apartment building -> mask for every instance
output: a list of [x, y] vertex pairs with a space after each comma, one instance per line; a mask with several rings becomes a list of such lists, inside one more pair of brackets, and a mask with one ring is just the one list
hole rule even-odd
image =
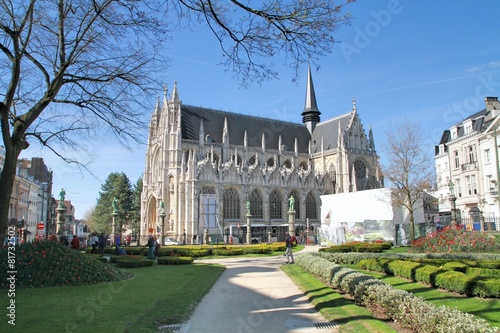
[[[439, 202], [439, 213], [444, 216], [449, 215], [452, 209], [450, 194], [454, 194], [456, 198], [456, 208], [459, 219], [467, 220], [473, 222], [471, 227], [476, 228], [482, 214], [486, 218], [488, 223], [495, 222], [500, 215], [499, 209], [498, 188], [499, 173], [498, 169], [499, 161], [498, 143], [500, 139], [498, 135], [500, 120], [500, 105], [497, 97], [485, 97], [485, 108], [471, 115], [443, 132], [439, 145], [435, 147], [435, 160], [437, 183], [437, 190], [436, 195]], [[487, 225], [493, 228], [493, 224]]]

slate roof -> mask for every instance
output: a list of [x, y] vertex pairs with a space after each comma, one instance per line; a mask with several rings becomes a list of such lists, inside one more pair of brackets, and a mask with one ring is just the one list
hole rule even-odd
[[223, 130], [224, 126], [224, 119], [227, 118], [227, 122], [229, 135], [229, 144], [234, 145], [244, 145], [244, 131], [247, 131], [248, 147], [262, 147], [262, 133], [265, 133], [265, 139], [266, 149], [278, 149], [279, 135], [282, 137], [282, 145], [286, 146], [288, 151], [294, 152], [295, 138], [297, 138], [298, 148], [299, 153], [308, 153], [308, 146], [311, 136], [305, 125], [301, 124], [228, 112], [200, 107], [196, 107], [187, 105], [182, 105], [181, 110], [181, 130], [182, 139], [193, 140], [199, 141], [200, 124], [203, 119], [203, 125], [205, 137], [209, 134], [213, 142], [218, 143], [222, 143]]
[[312, 153], [321, 152], [321, 137], [323, 137], [323, 142], [324, 150], [326, 150], [338, 148], [339, 126], [339, 122], [340, 124], [341, 130], [345, 130], [348, 125], [352, 115], [352, 112], [350, 112], [345, 114], [318, 124], [317, 124], [312, 137]]

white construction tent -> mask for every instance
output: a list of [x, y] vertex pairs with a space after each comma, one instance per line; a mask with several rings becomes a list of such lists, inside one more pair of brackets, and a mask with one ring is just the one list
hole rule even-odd
[[[318, 237], [321, 245], [326, 246], [336, 244], [341, 244], [352, 241], [367, 241], [380, 239], [394, 242], [397, 238], [399, 243], [405, 245], [408, 241], [409, 219], [407, 210], [403, 207], [394, 205], [392, 198], [392, 189], [384, 188], [356, 192], [333, 194], [320, 196], [321, 200], [321, 224]], [[423, 221], [424, 214], [422, 205], [418, 205], [414, 215], [416, 221]]]

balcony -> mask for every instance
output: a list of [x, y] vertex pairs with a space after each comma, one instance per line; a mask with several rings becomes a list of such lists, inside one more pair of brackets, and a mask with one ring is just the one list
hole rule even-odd
[[461, 165], [462, 172], [463, 171], [470, 171], [477, 170], [478, 168], [478, 162], [472, 162], [470, 163], [466, 163]]

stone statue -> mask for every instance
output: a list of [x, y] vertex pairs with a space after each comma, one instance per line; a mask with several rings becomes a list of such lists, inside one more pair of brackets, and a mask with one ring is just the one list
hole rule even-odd
[[454, 185], [452, 181], [450, 180], [448, 184], [451, 194], [454, 194]]
[[250, 215], [250, 201], [247, 201], [246, 204], [246, 215]]
[[61, 190], [59, 194], [59, 205], [57, 206], [62, 207], [64, 207], [64, 203], [65, 197], [66, 192], [65, 192], [64, 188], [61, 188]]
[[289, 199], [288, 198], [289, 204], [289, 211], [294, 211], [294, 206], [295, 200], [293, 196], [291, 195]]
[[118, 201], [116, 197], [115, 196], [112, 202], [113, 213], [117, 213], [117, 203]]

